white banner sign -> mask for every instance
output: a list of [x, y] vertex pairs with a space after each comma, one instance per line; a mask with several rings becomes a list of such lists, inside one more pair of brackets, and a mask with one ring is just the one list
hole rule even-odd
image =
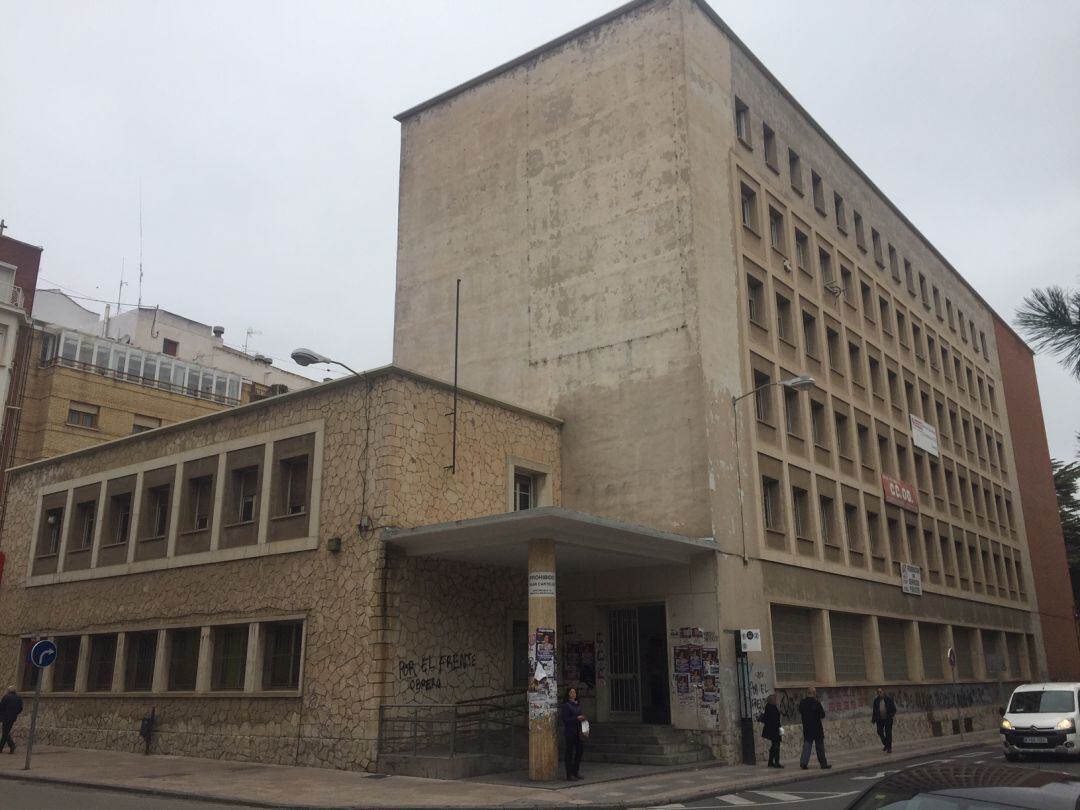
[[530, 572], [528, 576], [528, 597], [556, 597], [556, 578], [554, 572], [541, 572]]
[[913, 414], [909, 415], [912, 433], [912, 439], [915, 446], [927, 452], [936, 457], [939, 457], [939, 448], [937, 431], [934, 427]]
[[922, 596], [921, 583], [921, 567], [904, 563], [901, 564], [902, 591], [905, 593], [918, 596]]

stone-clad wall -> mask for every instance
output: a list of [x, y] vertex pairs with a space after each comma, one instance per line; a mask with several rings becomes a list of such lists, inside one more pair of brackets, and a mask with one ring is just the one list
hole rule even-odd
[[[289, 698], [113, 694], [45, 697], [39, 724], [44, 739], [67, 744], [134, 750], [140, 718], [156, 706], [160, 726], [153, 751], [358, 769], [373, 768], [379, 703], [396, 689], [391, 682], [400, 644], [409, 657], [439, 636], [451, 654], [464, 643], [454, 636], [470, 628], [454, 617], [480, 584], [462, 587], [460, 575], [417, 564], [400, 582], [393, 612], [379, 590], [386, 577], [380, 529], [475, 517], [507, 511], [509, 458], [533, 459], [550, 467], [553, 495], [558, 503], [559, 431], [558, 423], [462, 394], [459, 404], [457, 472], [449, 472], [451, 391], [397, 369], [323, 386], [18, 470], [12, 475], [7, 517], [0, 540], [8, 561], [0, 594], [0, 681], [12, 683], [18, 674], [19, 638], [32, 633], [95, 633], [130, 627], [203, 626], [229, 620], [301, 615], [307, 620], [301, 696]], [[320, 420], [324, 427], [324, 451], [317, 549], [293, 553], [37, 587], [25, 586], [39, 491], [72, 479], [220, 442]], [[471, 683], [473, 693], [496, 685], [494, 642], [483, 654], [485, 676]], [[343, 550], [335, 555], [325, 548], [328, 537], [341, 537]], [[493, 602], [509, 590], [504, 580], [489, 592]], [[447, 617], [440, 627], [427, 627], [423, 615]], [[370, 519], [371, 530], [359, 531], [362, 516]]]

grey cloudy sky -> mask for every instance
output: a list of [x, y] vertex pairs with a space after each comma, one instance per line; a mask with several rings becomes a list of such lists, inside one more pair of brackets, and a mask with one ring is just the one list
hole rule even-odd
[[[259, 330], [251, 346], [281, 359], [300, 344], [333, 353], [358, 369], [391, 360], [399, 131], [392, 115], [613, 9], [616, 0], [328, 2], [194, 2], [0, 0], [0, 212], [14, 237], [45, 247], [42, 286], [61, 285], [86, 295], [116, 300], [122, 262], [126, 264], [124, 301], [135, 301], [141, 183], [144, 239], [142, 301], [227, 327], [226, 340], [239, 346], [248, 327]], [[1080, 207], [1080, 4], [1073, 2], [715, 2], [712, 6], [888, 195], [1008, 321], [1032, 285], [1080, 284], [1076, 246]], [[1048, 359], [1037, 360], [1052, 454], [1076, 456], [1080, 386]]]

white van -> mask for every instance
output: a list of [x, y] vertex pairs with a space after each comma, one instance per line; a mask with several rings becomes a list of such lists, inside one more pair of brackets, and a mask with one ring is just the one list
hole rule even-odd
[[1016, 688], [1003, 715], [1000, 728], [1003, 738], [1006, 759], [1016, 761], [1022, 754], [1051, 753], [1080, 755], [1080, 739], [1077, 734], [1080, 721], [1078, 710], [1078, 697], [1080, 693], [1080, 683], [1036, 683], [1023, 685]]

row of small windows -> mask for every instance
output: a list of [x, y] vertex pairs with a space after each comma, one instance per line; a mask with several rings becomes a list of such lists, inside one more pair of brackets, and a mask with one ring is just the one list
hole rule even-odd
[[761, 511], [766, 547], [791, 552], [790, 537], [793, 533], [797, 553], [847, 565], [899, 576], [901, 562], [921, 567], [928, 583], [1013, 600], [1027, 600], [1022, 560], [1017, 550], [989, 537], [925, 514], [918, 516], [885, 503], [878, 496], [790, 465], [786, 473], [789, 485], [785, 493], [783, 465], [776, 459], [759, 455]]
[[[888, 267], [896, 284], [905, 284], [910, 295], [917, 296], [927, 310], [933, 309], [938, 319], [948, 323], [950, 329], [958, 333], [965, 344], [970, 341], [975, 352], [990, 360], [986, 333], [977, 329], [975, 322], [948, 298], [944, 298], [936, 285], [928, 284], [926, 275], [920, 271], [916, 276], [909, 260], [903, 259], [904, 278], [902, 282], [899, 257], [895, 247], [891, 243], [887, 245]], [[852, 210], [852, 220], [856, 245], [864, 253], [871, 249], [875, 262], [882, 271], [886, 269], [886, 257], [880, 232], [874, 228], [870, 228], [870, 247], [867, 246], [864, 219], [858, 210]], [[737, 138], [750, 149], [754, 149], [749, 106], [736, 97], [735, 102], [735, 121]], [[762, 121], [762, 135], [765, 163], [775, 174], [780, 175], [780, 167], [776, 132], [766, 123]], [[788, 169], [791, 189], [801, 197], [805, 194], [802, 161], [795, 149], [788, 148]], [[816, 211], [825, 218], [829, 214], [824, 183], [819, 173], [812, 169], [810, 173], [812, 202]], [[843, 197], [837, 189], [832, 192], [832, 211], [838, 231], [845, 236], [849, 236], [848, 211]], [[743, 211], [743, 225], [757, 233], [756, 220], [747, 210], [746, 191], [754, 192], [744, 186]]]
[[[303, 643], [303, 622], [299, 620], [100, 633], [85, 635], [59, 635], [52, 637], [58, 649], [47, 690], [56, 693], [258, 691], [298, 690]], [[21, 684], [23, 691], [33, 691], [39, 671], [27, 663], [29, 650], [39, 638], [23, 638]], [[199, 671], [203, 646], [207, 649], [205, 673]]]
[[[136, 473], [80, 486], [70, 492], [71, 514], [67, 515], [69, 490], [43, 495], [33, 574], [53, 573], [61, 569], [59, 558], [63, 556], [63, 571], [90, 568], [96, 537], [98, 567], [167, 556], [174, 511], [179, 510], [174, 552], [175, 556], [210, 550], [216, 512], [220, 512], [219, 549], [254, 544], [260, 538], [260, 499], [268, 496], [270, 525], [265, 529], [268, 541], [308, 537], [312, 479], [311, 459], [314, 451], [314, 433], [275, 441], [270, 449], [271, 465], [269, 491], [263, 489], [266, 444], [257, 445], [216, 455], [144, 471], [140, 485]], [[219, 489], [217, 478], [222, 465], [224, 478]]]
[[[70, 401], [66, 423], [70, 426], [94, 430], [101, 430], [102, 407], [96, 404], [77, 401]], [[134, 434], [145, 432], [162, 426], [161, 418], [137, 414], [133, 414], [130, 432]]]
[[[862, 315], [870, 327], [876, 329], [879, 324], [883, 337], [891, 341], [894, 335], [906, 353], [913, 351], [915, 359], [922, 364], [928, 361], [933, 372], [943, 374], [946, 380], [975, 400], [976, 392], [971, 362], [966, 362], [959, 350], [952, 351], [946, 341], [938, 339], [931, 330], [926, 329], [925, 346], [922, 326], [915, 317], [910, 320], [904, 309], [882, 288], [876, 295], [874, 282], [861, 274], [856, 284], [856, 270], [841, 263], [838, 277], [834, 274], [832, 252], [821, 244], [817, 253], [817, 263], [823, 291], [831, 300], [841, 300], [854, 312], [858, 312], [861, 303]], [[788, 236], [782, 212], [769, 205], [769, 237], [771, 248], [785, 258], [785, 267], [790, 271], [787, 246]], [[809, 235], [796, 227], [794, 233], [796, 267], [808, 276], [814, 276]], [[744, 181], [740, 184], [743, 225], [758, 235], [756, 193]], [[982, 390], [980, 382], [979, 401], [987, 404], [987, 390]], [[758, 306], [753, 311], [763, 314], [765, 308]], [[996, 403], [990, 402], [991, 407], [996, 410]]]
[[[807, 609], [774, 604], [771, 608], [774, 665], [777, 684], [822, 683], [862, 683], [879, 673], [884, 682], [943, 681], [948, 673], [947, 650], [951, 645], [956, 655], [957, 677], [964, 680], [997, 679], [1023, 680], [1037, 677], [1038, 670], [1033, 639], [1018, 633], [895, 619], [835, 611]], [[880, 643], [880, 660], [872, 662], [866, 641], [870, 624], [875, 625]], [[988, 672], [982, 661], [999, 661], [1002, 667], [1000, 672]], [[818, 670], [824, 661], [832, 663], [832, 677]], [[823, 649], [828, 657], [823, 660], [814, 651]]]

